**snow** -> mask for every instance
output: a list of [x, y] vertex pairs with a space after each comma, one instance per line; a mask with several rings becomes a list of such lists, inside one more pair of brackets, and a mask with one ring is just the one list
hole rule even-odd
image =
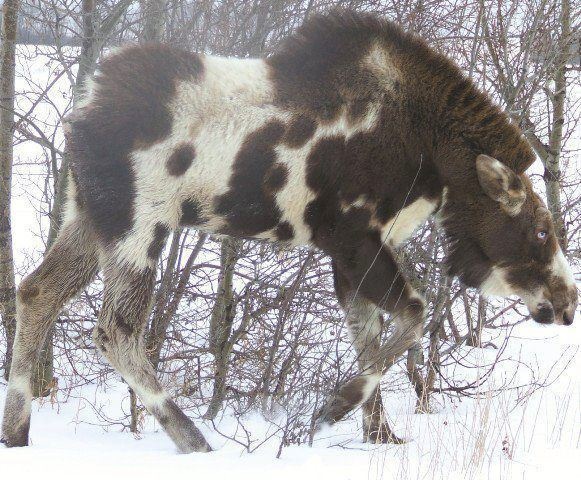
[[[581, 322], [570, 328], [541, 327], [532, 323], [520, 325], [509, 343], [509, 357], [518, 358], [532, 367], [539, 364], [538, 376], [550, 374], [552, 364], [560, 358], [559, 366], [565, 369], [549, 387], [540, 389], [517, 403], [519, 392], [508, 389], [494, 396], [484, 395], [478, 399], [446, 400], [442, 397], [435, 397], [436, 414], [413, 414], [414, 399], [411, 392], [388, 393], [386, 403], [388, 413], [397, 433], [409, 441], [403, 445], [367, 445], [360, 441], [359, 415], [319, 432], [312, 447], [305, 445], [285, 447], [277, 459], [281, 436], [275, 424], [285, 419], [278, 418], [268, 420], [257, 413], [238, 419], [228, 413], [217, 423], [218, 433], [210, 424], [196, 421], [215, 449], [212, 453], [179, 455], [169, 439], [151, 417], [147, 417], [142, 433], [136, 436], [116, 426], [105, 427], [97, 411], [105, 411], [109, 418], [122, 417], [122, 407], [128, 408], [126, 388], [120, 381], [106, 387], [90, 385], [77, 389], [65, 402], [61, 393], [52, 401], [34, 401], [30, 447], [12, 449], [0, 448], [0, 470], [4, 479], [9, 473], [60, 479], [77, 478], [80, 473], [87, 478], [133, 474], [145, 479], [184, 474], [216, 479], [229, 478], [234, 474], [240, 479], [302, 478], [373, 479], [434, 478], [508, 478], [545, 479], [547, 475], [570, 474], [581, 468]], [[249, 453], [245, 447], [224, 436], [233, 436], [243, 444], [247, 439], [239, 420], [251, 436], [255, 450]], [[475, 361], [485, 362], [489, 354], [486, 350], [474, 349]], [[495, 372], [495, 381], [500, 381], [512, 371]], [[3, 405], [6, 388], [4, 384], [0, 388], [0, 409]]]

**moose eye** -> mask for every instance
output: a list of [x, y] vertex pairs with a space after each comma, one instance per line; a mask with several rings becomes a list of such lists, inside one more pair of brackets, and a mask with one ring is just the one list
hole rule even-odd
[[538, 233], [537, 231], [537, 236], [538, 240], [543, 241], [545, 241], [547, 237], [547, 232], [545, 231], [539, 231]]

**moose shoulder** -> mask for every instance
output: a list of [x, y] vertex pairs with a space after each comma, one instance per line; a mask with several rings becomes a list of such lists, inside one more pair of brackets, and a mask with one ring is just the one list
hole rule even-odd
[[[342, 386], [319, 413], [319, 421], [335, 422], [358, 405], [363, 405], [366, 439], [375, 442], [397, 441], [386, 423], [378, 385], [383, 373], [423, 335], [424, 301], [400, 273], [391, 250], [436, 211], [450, 243], [447, 261], [450, 274], [488, 294], [520, 296], [537, 322], [571, 324], [578, 299], [575, 282], [555, 236], [551, 218], [524, 172], [535, 158], [517, 127], [450, 61], [392, 23], [369, 15], [338, 12], [312, 18], [267, 59], [233, 59], [199, 55], [162, 45], [125, 46], [102, 61], [82, 100], [65, 124], [72, 174], [67, 210], [59, 238], [39, 267], [21, 282], [18, 294], [18, 326], [2, 433], [3, 442], [12, 447], [28, 444], [32, 369], [47, 332], [65, 302], [92, 280], [99, 268], [104, 274], [104, 301], [94, 333], [95, 344], [129, 384], [183, 452], [211, 450], [204, 437], [164, 391], [145, 355], [143, 338], [158, 259], [169, 232], [182, 224], [217, 233], [319, 247], [333, 258], [336, 288], [360, 363], [360, 374]], [[379, 308], [392, 314], [397, 328], [382, 345]]]

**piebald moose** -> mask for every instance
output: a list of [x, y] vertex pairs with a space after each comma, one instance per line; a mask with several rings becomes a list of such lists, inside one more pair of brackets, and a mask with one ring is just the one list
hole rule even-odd
[[[104, 58], [64, 127], [71, 159], [68, 201], [59, 238], [38, 268], [21, 282], [17, 296], [17, 329], [2, 429], [2, 441], [8, 446], [28, 445], [33, 367], [47, 334], [63, 305], [90, 282], [100, 269], [104, 275], [104, 298], [93, 336], [98, 349], [137, 394], [182, 452], [212, 450], [201, 433], [165, 392], [145, 354], [144, 339], [157, 262], [170, 231], [184, 225], [213, 233], [317, 247], [332, 257], [336, 289], [359, 361], [360, 373], [342, 386], [319, 413], [319, 422], [336, 422], [358, 405], [363, 405], [365, 438], [373, 442], [397, 441], [385, 419], [379, 388], [380, 379], [387, 369], [423, 336], [424, 300], [404, 278], [391, 252], [431, 215], [436, 214], [448, 240], [448, 273], [485, 294], [520, 297], [536, 322], [571, 325], [578, 300], [575, 282], [556, 237], [550, 213], [533, 189], [525, 171], [536, 159], [516, 125], [449, 60], [394, 24], [371, 15], [341, 11], [311, 18], [267, 59], [227, 58], [197, 54], [159, 44], [129, 45]], [[380, 309], [391, 314], [396, 328], [382, 345]]]

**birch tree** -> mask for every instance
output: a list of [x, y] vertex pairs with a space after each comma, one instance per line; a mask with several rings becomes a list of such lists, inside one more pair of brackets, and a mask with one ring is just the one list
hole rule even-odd
[[18, 0], [5, 0], [2, 7], [2, 20], [0, 58], [0, 224], [0, 313], [2, 317], [7, 339], [7, 357], [5, 361], [5, 377], [8, 378], [11, 359], [12, 344], [14, 340], [16, 311], [15, 290], [15, 283], [10, 206], [11, 200], [12, 167], [13, 163], [13, 134], [15, 126], [14, 117], [15, 91], [15, 74], [17, 23], [19, 4]]

